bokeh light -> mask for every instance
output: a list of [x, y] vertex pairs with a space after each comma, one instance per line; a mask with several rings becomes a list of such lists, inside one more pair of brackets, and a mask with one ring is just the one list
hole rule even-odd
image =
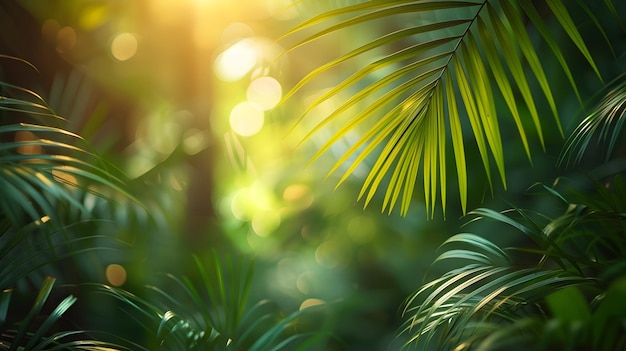
[[296, 281], [296, 286], [299, 291], [304, 294], [310, 294], [315, 283], [315, 275], [314, 273], [310, 271], [306, 271], [299, 275]]
[[126, 269], [125, 271], [124, 267], [118, 264], [111, 264], [106, 267], [105, 275], [107, 280], [111, 285], [116, 286], [120, 286], [124, 284], [126, 280], [127, 276]]
[[237, 220], [242, 221], [246, 221], [251, 220], [254, 212], [254, 205], [249, 199], [249, 190], [246, 188], [239, 190], [235, 192], [231, 199], [230, 204], [230, 209], [233, 215]]
[[[231, 210], [234, 217], [241, 221], [249, 221], [254, 219], [254, 217], [261, 214], [270, 217], [274, 217], [274, 214], [267, 214], [270, 212], [275, 212], [276, 208], [278, 207], [276, 198], [268, 188], [259, 183], [256, 183], [248, 187], [243, 187], [235, 192], [231, 199]], [[280, 222], [280, 215], [279, 217], [267, 221]]]
[[257, 134], [263, 126], [264, 122], [264, 112], [248, 102], [243, 102], [238, 104], [231, 110], [230, 117], [230, 125], [234, 132], [242, 136], [251, 136]]
[[302, 210], [307, 208], [311, 206], [314, 200], [314, 197], [311, 191], [310, 187], [304, 184], [290, 184], [283, 192], [283, 200], [287, 206], [292, 209], [298, 210]]
[[252, 227], [255, 233], [256, 234], [262, 237], [267, 237], [274, 231], [278, 228], [281, 222], [281, 218], [279, 212], [274, 210], [262, 210], [264, 211], [259, 211], [253, 216], [252, 221]]
[[138, 43], [137, 39], [133, 34], [129, 33], [121, 33], [114, 38], [111, 44], [111, 53], [116, 60], [122, 61], [126, 61], [132, 58], [136, 54], [138, 47]]
[[227, 82], [231, 82], [239, 80], [251, 71], [257, 64], [259, 58], [259, 54], [257, 46], [253, 39], [247, 38], [237, 42], [217, 56], [214, 67], [216, 76], [220, 79]]
[[104, 4], [94, 4], [89, 6], [85, 6], [82, 11], [81, 16], [79, 20], [79, 24], [82, 30], [90, 31], [95, 29], [101, 26], [107, 19], [109, 15], [108, 7]]
[[341, 268], [347, 266], [351, 258], [351, 247], [348, 245], [337, 239], [330, 239], [320, 244], [315, 252], [315, 260], [322, 266], [329, 268]]
[[274, 108], [280, 101], [282, 97], [282, 88], [280, 83], [275, 78], [268, 76], [264, 76], [256, 79], [251, 82], [247, 89], [247, 101], [264, 111]]
[[71, 27], [67, 26], [60, 29], [57, 33], [57, 37], [56, 50], [60, 53], [66, 53], [72, 49], [73, 49], [76, 44], [77, 40], [77, 32]]

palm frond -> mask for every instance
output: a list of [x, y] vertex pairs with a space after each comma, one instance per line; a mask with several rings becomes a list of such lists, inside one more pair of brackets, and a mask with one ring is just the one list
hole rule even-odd
[[281, 317], [273, 304], [265, 300], [248, 307], [248, 295], [252, 274], [252, 263], [242, 260], [236, 263], [227, 258], [225, 265], [214, 252], [211, 262], [204, 262], [196, 257], [196, 263], [200, 276], [200, 285], [187, 277], [179, 278], [168, 274], [169, 289], [162, 289], [152, 285], [149, 289], [157, 294], [156, 298], [147, 300], [118, 288], [106, 287], [105, 292], [124, 302], [135, 311], [129, 313], [142, 327], [156, 339], [155, 344], [165, 349], [178, 350], [238, 350], [243, 349], [256, 351], [283, 350], [304, 350], [306, 347], [321, 341], [326, 335], [321, 331], [306, 333], [294, 331], [292, 326], [309, 310], [305, 309]]
[[[498, 212], [488, 209], [479, 209], [472, 212], [480, 220], [492, 220], [511, 228], [511, 235], [516, 233], [530, 240], [530, 244], [504, 248], [477, 234], [461, 233], [453, 236], [442, 244], [444, 251], [433, 263], [444, 261], [452, 264], [453, 268], [437, 278], [427, 283], [407, 300], [404, 312], [408, 317], [400, 333], [408, 334], [407, 348], [437, 344], [437, 349], [450, 349], [461, 350], [477, 348], [483, 350], [522, 349], [531, 345], [540, 349], [568, 348], [571, 342], [579, 346], [598, 346], [602, 337], [610, 338], [603, 349], [613, 349], [626, 340], [610, 333], [623, 332], [619, 328], [606, 334], [594, 326], [593, 319], [605, 324], [608, 318], [626, 318], [626, 313], [621, 308], [611, 317], [606, 316], [606, 307], [599, 307], [606, 302], [596, 303], [610, 290], [612, 296], [624, 296], [624, 291], [618, 292], [626, 276], [624, 255], [626, 243], [623, 237], [625, 203], [622, 192], [612, 189], [623, 189], [623, 182], [617, 178], [614, 187], [595, 194], [585, 194], [569, 189], [550, 188], [547, 194], [567, 203], [565, 211], [555, 218], [521, 209]], [[572, 323], [582, 323], [587, 333], [571, 334]], [[511, 338], [521, 343], [516, 346], [508, 342]], [[546, 329], [548, 325], [557, 328], [558, 332]], [[579, 292], [584, 288], [587, 294]], [[605, 303], [613, 305], [614, 300]]]
[[[120, 249], [120, 245], [109, 237], [98, 235], [76, 235], [76, 233], [85, 232], [94, 221], [80, 222], [60, 227], [43, 221], [36, 221], [15, 230], [9, 229], [0, 233], [0, 290], [14, 288], [16, 284], [26, 278], [31, 280], [38, 279], [41, 275], [56, 274], [54, 268], [49, 266], [57, 263], [66, 262], [86, 254], [97, 252], [106, 252]], [[47, 230], [46, 226], [53, 226]], [[36, 272], [35, 276], [30, 277]]]
[[[349, 5], [317, 15], [297, 26], [282, 37], [293, 37], [308, 30], [316, 31], [286, 48], [286, 53], [333, 33], [348, 32], [377, 21], [387, 21], [397, 28], [356, 47], [309, 73], [285, 95], [285, 99], [291, 98], [313, 80], [348, 63], [357, 62], [360, 68], [313, 101], [303, 113], [303, 119], [325, 101], [339, 98], [346, 92], [349, 97], [338, 108], [312, 129], [307, 137], [359, 106], [358, 110], [320, 149], [313, 159], [317, 158], [351, 130], [363, 129], [360, 139], [339, 159], [329, 173], [336, 172], [345, 162], [351, 162], [337, 184], [344, 182], [360, 163], [372, 154], [375, 160], [358, 196], [367, 207], [376, 192], [387, 183], [382, 209], [392, 211], [399, 201], [401, 214], [406, 214], [412, 199], [418, 170], [422, 168], [424, 193], [427, 210], [432, 214], [439, 200], [445, 211], [447, 192], [447, 137], [451, 136], [456, 164], [461, 206], [465, 212], [467, 200], [466, 150], [463, 145], [464, 129], [462, 120], [467, 119], [479, 152], [489, 184], [493, 185], [491, 164], [495, 164], [500, 180], [506, 188], [505, 162], [499, 117], [511, 117], [527, 155], [531, 159], [530, 135], [536, 135], [544, 148], [543, 123], [536, 101], [540, 97], [530, 86], [537, 85], [550, 109], [557, 127], [561, 128], [554, 94], [524, 20], [528, 18], [561, 66], [575, 93], [581, 99], [570, 63], [554, 35], [531, 1], [380, 1], [376, 0]], [[547, 3], [554, 19], [601, 80], [601, 74], [569, 11], [565, 1], [552, 0]], [[496, 101], [501, 97], [508, 108], [509, 114], [496, 108]], [[359, 63], [377, 55], [381, 50], [389, 53], [366, 64]], [[583, 3], [583, 8], [605, 37], [593, 14]], [[399, 16], [413, 16], [413, 21], [402, 21]], [[533, 123], [523, 123], [529, 114]], [[400, 22], [409, 24], [398, 28]]]
[[0, 349], [9, 351], [16, 350], [34, 351], [43, 350], [130, 350], [124, 345], [97, 340], [87, 337], [87, 331], [81, 330], [62, 331], [50, 333], [51, 328], [56, 325], [65, 312], [77, 301], [76, 297], [69, 295], [56, 305], [49, 314], [43, 314], [44, 306], [49, 303], [49, 298], [54, 286], [56, 279], [48, 276], [43, 282], [36, 298], [29, 312], [22, 318], [8, 315], [13, 290], [5, 290], [0, 293]]
[[606, 151], [604, 158], [606, 163], [613, 156], [616, 146], [623, 146], [618, 144], [623, 138], [623, 127], [626, 114], [626, 76], [622, 75], [610, 86], [609, 90], [599, 103], [576, 128], [566, 142], [561, 157], [561, 161], [571, 165], [580, 162], [586, 152], [590, 150], [595, 143], [605, 146], [601, 149]]
[[[0, 194], [0, 289], [13, 288], [17, 282], [50, 263], [91, 251], [103, 249], [101, 244], [94, 245], [94, 241], [103, 239], [97, 235], [77, 235], [87, 222], [96, 222], [93, 197], [98, 197], [110, 203], [118, 201], [140, 205], [128, 189], [128, 179], [116, 168], [101, 157], [84, 138], [66, 128], [68, 121], [56, 114], [42, 97], [33, 91], [0, 80], [0, 112], [3, 123], [0, 127]], [[23, 61], [19, 59], [2, 55], [1, 59]], [[29, 69], [33, 67], [26, 63]]]
[[[99, 196], [106, 197], [112, 193], [126, 197], [130, 201], [136, 201], [127, 189], [128, 181], [118, 169], [100, 157], [83, 137], [64, 128], [67, 121], [55, 113], [41, 96], [30, 90], [0, 80], [0, 110], [3, 114], [4, 125], [0, 126], [0, 138], [4, 141], [0, 146], [0, 181], [3, 185], [0, 189], [0, 194], [4, 200], [0, 205], [0, 210], [17, 226], [46, 217], [53, 224], [60, 218], [57, 209], [61, 204], [65, 203], [81, 212], [87, 212], [86, 207], [75, 198], [74, 192], [78, 190], [87, 190], [95, 193]], [[16, 58], [2, 56], [2, 58], [20, 60]]]

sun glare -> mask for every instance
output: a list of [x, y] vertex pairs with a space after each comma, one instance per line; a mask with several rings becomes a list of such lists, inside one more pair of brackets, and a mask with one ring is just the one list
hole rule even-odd
[[257, 134], [263, 126], [264, 122], [264, 112], [248, 102], [242, 102], [235, 106], [231, 111], [229, 120], [231, 128], [239, 135], [244, 136], [251, 136]]
[[217, 56], [214, 67], [217, 77], [222, 80], [227, 82], [231, 82], [239, 80], [251, 71], [257, 64], [259, 54], [255, 42], [251, 39], [247, 38], [239, 41], [234, 44]]

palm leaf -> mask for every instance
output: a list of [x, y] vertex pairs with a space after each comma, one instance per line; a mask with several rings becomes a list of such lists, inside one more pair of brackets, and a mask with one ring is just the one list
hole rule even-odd
[[[20, 319], [15, 317], [11, 321], [7, 321], [7, 313], [13, 290], [4, 290], [0, 296], [0, 350], [21, 350], [28, 351], [53, 350], [130, 350], [125, 346], [120, 344], [97, 340], [86, 337], [87, 331], [81, 330], [62, 331], [54, 333], [49, 333], [50, 330], [78, 299], [71, 295], [60, 301], [48, 315], [43, 315], [44, 306], [49, 302], [49, 298], [54, 286], [56, 279], [47, 276], [43, 282], [35, 299], [27, 315]], [[35, 320], [42, 319], [41, 323]]]
[[[87, 331], [73, 330], [51, 333], [52, 328], [77, 299], [71, 295], [63, 300], [46, 316], [41, 315], [55, 280], [47, 277], [29, 314], [18, 320], [20, 308], [8, 309], [13, 289], [27, 278], [34, 282], [42, 276], [62, 271], [66, 267], [53, 264], [97, 250], [110, 249], [100, 242], [112, 238], [90, 233], [96, 221], [94, 196], [110, 205], [116, 200], [141, 206], [128, 190], [128, 179], [116, 168], [100, 157], [83, 137], [67, 129], [68, 121], [56, 114], [41, 96], [29, 90], [0, 80], [0, 111], [3, 123], [0, 128], [0, 196], [0, 290], [4, 291], [0, 297], [0, 348], [4, 350], [127, 350], [127, 347], [84, 337]], [[73, 267], [75, 275], [77, 268], [86, 266], [84, 261]], [[1, 55], [2, 59], [22, 60]]]
[[68, 232], [80, 232], [80, 223], [73, 225], [68, 225], [64, 228], [54, 230], [40, 230], [46, 223], [33, 223], [19, 231], [9, 231], [0, 233], [2, 240], [0, 244], [0, 289], [9, 289], [14, 287], [16, 283], [30, 276], [35, 272], [51, 264], [78, 257], [87, 253], [114, 250], [113, 246], [107, 247], [102, 244], [93, 245], [96, 241], [101, 240], [105, 241], [110, 238], [94, 235], [85, 235], [77, 237], [67, 236]]
[[[626, 313], [619, 309], [612, 317], [605, 315], [606, 307], [601, 308], [593, 301], [601, 301], [608, 287], [622, 285], [626, 275], [624, 255], [626, 247], [623, 237], [624, 219], [623, 213], [625, 206], [622, 179], [615, 179], [614, 188], [587, 194], [571, 189], [549, 188], [548, 195], [567, 202], [564, 213], [553, 218], [541, 214], [519, 209], [500, 212], [481, 208], [472, 213], [480, 220], [493, 220], [513, 229], [510, 234], [516, 233], [531, 239], [532, 245], [504, 248], [477, 234], [463, 233], [452, 236], [442, 244], [441, 249], [445, 249], [434, 262], [448, 261], [453, 267], [438, 278], [428, 282], [406, 300], [404, 314], [408, 317], [399, 333], [408, 335], [405, 348], [420, 348], [435, 343], [437, 349], [470, 349], [499, 350], [506, 346], [518, 349], [507, 341], [511, 337], [520, 341], [519, 349], [546, 344], [546, 349], [584, 347], [598, 344], [601, 337], [607, 337], [606, 349], [614, 349], [626, 341], [617, 335], [618, 329], [604, 334], [593, 325], [592, 318], [606, 322], [606, 318], [626, 318]], [[590, 331], [573, 333], [569, 323], [582, 323]], [[595, 294], [589, 299], [578, 291], [583, 285], [587, 294]], [[613, 288], [612, 300], [624, 294]], [[512, 253], [525, 253], [521, 263]], [[559, 329], [558, 333], [546, 327], [551, 325]], [[541, 307], [549, 306], [548, 311]]]
[[[10, 135], [22, 132], [42, 135], [34, 140], [21, 140], [5, 142], [0, 145], [0, 196], [4, 199], [0, 204], [0, 214], [4, 228], [0, 233], [0, 288], [11, 288], [17, 282], [50, 263], [69, 258], [74, 258], [86, 252], [105, 249], [101, 244], [93, 245], [94, 240], [99, 240], [98, 235], [74, 235], [81, 232], [78, 226], [96, 221], [92, 205], [87, 205], [90, 201], [84, 197], [85, 193], [99, 197], [110, 203], [115, 198], [139, 204], [127, 190], [126, 181], [114, 174], [102, 159], [87, 149], [82, 138], [66, 130], [50, 126], [21, 123], [21, 124], [0, 126], [0, 134]], [[22, 153], [23, 147], [41, 151]]]
[[[560, 131], [557, 106], [550, 84], [524, 21], [526, 16], [550, 48], [580, 100], [580, 95], [568, 61], [554, 35], [531, 1], [371, 1], [349, 5], [317, 15], [295, 27], [281, 38], [292, 37], [313, 28], [313, 33], [288, 46], [286, 53], [332, 34], [347, 33], [373, 21], [393, 21], [400, 16], [412, 15], [417, 19], [404, 28], [386, 33], [354, 48], [309, 73], [285, 95], [285, 99], [291, 98], [313, 80], [338, 69], [347, 63], [356, 62], [361, 68], [313, 101], [305, 110], [301, 119], [312, 113], [315, 108], [330, 99], [340, 99], [344, 92], [350, 97], [310, 131], [307, 137], [346, 115], [357, 105], [360, 111], [351, 116], [320, 149], [313, 159], [320, 157], [331, 145], [353, 130], [365, 128], [358, 142], [339, 158], [329, 175], [350, 159], [354, 161], [340, 177], [339, 185], [369, 156], [374, 157], [374, 162], [358, 196], [367, 206], [379, 189], [387, 184], [382, 208], [391, 212], [399, 201], [401, 214], [406, 214], [413, 195], [416, 176], [420, 167], [424, 178], [423, 187], [427, 211], [432, 214], [439, 200], [445, 211], [447, 192], [447, 137], [451, 135], [456, 163], [461, 205], [465, 211], [467, 200], [466, 150], [463, 145], [462, 119], [468, 119], [489, 183], [492, 187], [491, 164], [495, 164], [501, 182], [506, 187], [505, 159], [498, 117], [510, 117], [516, 127], [527, 156], [531, 160], [530, 134], [536, 135], [544, 148], [543, 123], [536, 105], [538, 95], [530, 90], [533, 84], [538, 85]], [[600, 78], [600, 72], [564, 1], [547, 2], [554, 19]], [[502, 96], [511, 115], [496, 110], [496, 100]], [[389, 54], [365, 64], [360, 64], [381, 50], [387, 50]], [[582, 6], [605, 38], [605, 34], [588, 7]], [[533, 124], [524, 123], [523, 119], [526, 114], [523, 109], [528, 109]], [[524, 101], [515, 100], [518, 92]]]
[[608, 91], [599, 103], [576, 128], [567, 140], [560, 158], [560, 162], [570, 164], [575, 164], [581, 161], [586, 151], [596, 144], [604, 146], [605, 153], [604, 158], [606, 162], [610, 159], [618, 143], [623, 136], [623, 129], [626, 112], [626, 80], [626, 76], [622, 75], [611, 84]]
[[196, 257], [195, 261], [200, 275], [199, 283], [186, 277], [180, 278], [171, 275], [167, 276], [171, 282], [167, 290], [152, 285], [149, 289], [157, 294], [155, 298], [147, 300], [118, 288], [104, 287], [104, 292], [126, 303], [132, 310], [127, 312], [147, 331], [158, 340], [154, 343], [164, 349], [181, 350], [238, 350], [243, 349], [257, 351], [282, 350], [287, 349], [302, 350], [326, 337], [325, 333], [321, 331], [309, 333], [293, 332], [293, 324], [308, 312], [307, 308], [281, 317], [279, 316], [273, 303], [263, 300], [249, 307], [248, 298], [252, 274], [252, 262], [225, 260], [226, 264], [213, 252], [211, 262], [206, 262]]

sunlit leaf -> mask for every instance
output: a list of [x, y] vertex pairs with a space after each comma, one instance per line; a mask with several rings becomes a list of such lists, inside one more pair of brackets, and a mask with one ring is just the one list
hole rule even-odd
[[461, 45], [461, 51], [465, 59], [470, 62], [466, 65], [470, 83], [473, 88], [478, 115], [482, 129], [485, 133], [486, 139], [493, 156], [503, 184], [506, 188], [506, 180], [504, 164], [504, 156], [499, 124], [494, 102], [493, 93], [489, 81], [486, 68], [482, 61], [479, 49], [472, 33], [468, 32], [466, 40], [467, 45]]
[[[467, 175], [464, 145], [463, 132], [461, 126], [459, 114], [456, 102], [455, 90], [452, 84], [452, 78], [450, 74], [450, 70], [446, 70], [445, 83], [446, 99], [448, 107], [448, 116], [453, 147], [455, 158], [456, 169], [459, 187], [459, 194], [463, 213], [466, 213], [467, 203]], [[445, 168], [445, 163], [441, 165]], [[445, 189], [445, 185], [441, 187]]]
[[337, 66], [350, 59], [373, 50], [395, 42], [418, 34], [455, 27], [463, 24], [467, 24], [469, 20], [463, 19], [450, 21], [440, 22], [399, 30], [383, 36], [373, 41], [359, 47], [343, 55], [338, 58], [319, 67], [309, 73], [296, 84], [282, 99], [287, 100], [310, 81], [324, 72]]
[[[289, 52], [325, 36], [355, 30], [356, 26], [380, 20], [392, 20], [399, 15], [419, 13], [427, 22], [385, 33], [314, 69], [298, 82], [284, 98], [290, 98], [315, 78], [349, 61], [358, 62], [365, 57], [370, 58], [374, 50], [388, 50], [390, 54], [357, 67], [354, 73], [313, 101], [302, 114], [302, 119], [323, 102], [331, 98], [345, 99], [343, 103], [312, 129], [302, 141], [359, 105], [360, 112], [343, 124], [312, 159], [317, 158], [349, 132], [360, 129], [369, 118], [381, 121], [363, 132], [361, 139], [346, 152], [332, 168], [331, 173], [349, 159], [351, 164], [338, 183], [342, 183], [369, 156], [376, 158], [358, 196], [367, 207], [382, 183], [388, 181], [382, 207], [391, 211], [400, 201], [400, 214], [406, 214], [410, 201], [407, 196], [418, 165], [408, 161], [410, 155], [423, 165], [424, 199], [428, 214], [432, 213], [437, 199], [434, 189], [438, 187], [445, 213], [448, 177], [445, 147], [449, 135], [443, 125], [449, 124], [456, 164], [461, 206], [465, 208], [467, 201], [467, 175], [461, 118], [467, 118], [492, 190], [491, 162], [495, 165], [502, 183], [506, 187], [505, 160], [500, 128], [501, 112], [496, 109], [495, 83], [507, 106], [527, 156], [531, 160], [529, 124], [524, 121], [527, 109], [541, 146], [545, 149], [542, 121], [531, 87], [537, 83], [554, 117], [558, 129], [563, 133], [553, 92], [525, 20], [526, 16], [550, 48], [571, 84], [578, 99], [582, 101], [568, 61], [545, 19], [541, 17], [532, 1], [520, 0], [519, 2], [461, 1], [372, 1], [349, 5], [317, 15], [290, 30], [280, 39], [285, 39], [312, 29], [311, 33], [286, 48]], [[548, 3], [557, 22], [594, 69], [599, 72], [564, 2], [553, 0]], [[422, 82], [407, 83], [413, 74], [423, 74], [436, 57], [444, 63], [434, 77], [433, 91], [424, 95]], [[600, 32], [604, 33], [592, 11], [582, 6]], [[405, 61], [411, 62], [383, 74], [382, 69]], [[418, 123], [407, 125], [392, 119], [414, 118]], [[411, 107], [416, 117], [408, 117], [402, 112]], [[417, 41], [418, 45], [403, 44], [408, 38]], [[460, 92], [462, 103], [457, 103], [455, 90]], [[441, 102], [437, 97], [445, 85]], [[515, 94], [521, 94], [523, 102], [519, 101]], [[405, 129], [395, 135], [397, 128]], [[358, 83], [365, 86], [355, 89]], [[399, 96], [409, 96], [408, 100]]]
[[538, 115], [530, 89], [526, 80], [521, 62], [512, 44], [510, 36], [505, 36], [506, 30], [490, 4], [487, 7], [490, 19], [493, 29], [488, 27], [480, 17], [478, 21], [479, 32], [496, 82], [497, 83], [513, 117], [529, 160], [531, 159], [531, 155], [525, 131], [512, 88], [511, 84], [501, 62], [499, 55], [496, 49], [496, 45], [490, 33], [492, 31], [496, 34], [496, 38], [507, 66], [508, 66], [517, 85], [529, 109], [537, 130], [543, 148], [544, 142]]
[[487, 150], [487, 144], [484, 137], [484, 132], [480, 123], [480, 117], [477, 109], [473, 91], [469, 85], [469, 82], [465, 73], [460, 59], [454, 59], [454, 67], [455, 77], [469, 120], [471, 128], [474, 134], [489, 184], [492, 185], [489, 156]]

